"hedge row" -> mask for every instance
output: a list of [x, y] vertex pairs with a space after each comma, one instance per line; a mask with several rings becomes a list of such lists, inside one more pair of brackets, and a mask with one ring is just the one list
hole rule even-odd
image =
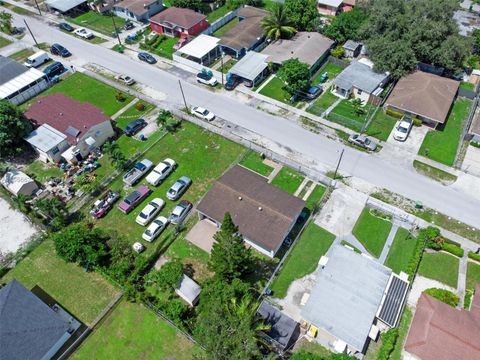
[[444, 289], [436, 288], [431, 288], [424, 291], [427, 294], [453, 307], [457, 306], [459, 302], [459, 297], [455, 294], [450, 291]]
[[476, 252], [469, 251], [468, 256], [470, 258], [479, 262], [480, 262], [480, 254], [474, 253]]
[[417, 242], [415, 247], [414, 252], [408, 263], [406, 270], [407, 275], [408, 274], [410, 282], [413, 278], [417, 270], [419, 264], [421, 260], [423, 254], [423, 250], [426, 242], [426, 236], [423, 231], [423, 229], [419, 231], [419, 234], [417, 238]]
[[452, 254], [460, 258], [464, 256], [464, 251], [462, 248], [452, 244], [446, 243], [444, 243], [441, 249]]
[[398, 329], [394, 328], [389, 330], [381, 335], [382, 344], [377, 355], [377, 356], [376, 360], [388, 360], [390, 357], [390, 355], [394, 349], [399, 335]]

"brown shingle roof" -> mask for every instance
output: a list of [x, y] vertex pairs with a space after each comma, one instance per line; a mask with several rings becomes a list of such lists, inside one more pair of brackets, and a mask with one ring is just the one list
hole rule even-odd
[[140, 15], [144, 14], [148, 10], [144, 7], [155, 3], [156, 3], [156, 0], [123, 0], [113, 5], [116, 7], [127, 9], [133, 13], [140, 16]]
[[185, 29], [189, 29], [200, 22], [206, 18], [206, 16], [202, 14], [196, 12], [190, 9], [174, 7], [170, 7], [163, 11], [150, 18], [149, 22], [150, 21], [161, 25], [166, 22], [171, 24]]
[[285, 238], [291, 226], [297, 219], [304, 207], [304, 201], [268, 183], [265, 178], [241, 166], [236, 165], [225, 173], [214, 185], [197, 206], [197, 210], [218, 222], [222, 223], [225, 212], [229, 212], [233, 220], [245, 238], [268, 250], [276, 251], [280, 246]]
[[[422, 294], [419, 300], [413, 321], [405, 345], [405, 350], [425, 360], [480, 359], [480, 313], [476, 307], [472, 307], [472, 311], [458, 310], [426, 294]], [[480, 286], [477, 286], [477, 293], [474, 299], [474, 303], [478, 304], [480, 297]]]
[[258, 38], [262, 37], [264, 34], [264, 30], [260, 23], [263, 18], [269, 16], [269, 12], [254, 7], [246, 6], [238, 11], [238, 17], [243, 19], [233, 28], [220, 37], [220, 44], [234, 49], [238, 51], [243, 48], [248, 48], [256, 42]]
[[445, 122], [459, 86], [459, 82], [451, 79], [446, 78], [420, 71], [417, 71], [404, 77], [399, 80], [386, 102], [386, 106], [390, 105], [399, 109], [431, 119], [439, 123]]
[[[41, 98], [31, 105], [25, 114], [27, 118], [32, 120], [39, 125], [46, 124], [51, 126], [67, 136], [68, 140], [72, 143], [75, 143], [75, 138], [80, 136], [93, 126], [103, 122], [109, 120], [109, 117], [103, 114], [102, 110], [89, 103], [84, 103], [76, 101], [60, 93], [55, 93]], [[66, 130], [70, 127], [79, 130], [79, 134], [75, 137]]]

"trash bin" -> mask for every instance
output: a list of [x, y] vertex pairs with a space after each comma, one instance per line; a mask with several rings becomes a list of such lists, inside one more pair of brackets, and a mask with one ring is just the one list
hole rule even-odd
[[417, 201], [415, 204], [415, 208], [418, 209], [422, 209], [423, 207], [423, 205], [421, 201]]

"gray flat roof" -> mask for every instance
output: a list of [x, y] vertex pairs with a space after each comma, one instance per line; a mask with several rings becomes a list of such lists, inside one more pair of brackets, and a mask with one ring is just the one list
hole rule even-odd
[[250, 51], [239, 61], [230, 69], [229, 73], [234, 74], [245, 79], [252, 81], [268, 67], [267, 58], [269, 56], [258, 53], [254, 51]]
[[31, 132], [25, 140], [33, 146], [40, 150], [40, 151], [47, 152], [53, 148], [58, 145], [68, 137], [47, 124], [43, 124], [35, 130]]
[[283, 313], [281, 311], [266, 300], [263, 300], [257, 311], [258, 314], [264, 319], [267, 324], [271, 325], [271, 329], [267, 333], [268, 336], [279, 344], [284, 348], [287, 347], [298, 325], [296, 321], [291, 318]]
[[176, 293], [190, 303], [194, 303], [199, 296], [201, 291], [201, 287], [192, 279], [183, 273], [179, 285], [175, 290]]
[[68, 11], [87, 1], [88, 0], [47, 0], [46, 2], [49, 7], [57, 10], [63, 13]]
[[29, 68], [9, 58], [0, 55], [0, 85], [2, 85], [17, 77], [25, 72], [29, 71]]
[[350, 50], [354, 51], [355, 50], [361, 45], [360, 43], [350, 39], [348, 40], [347, 40], [343, 46], [344, 49]]
[[334, 336], [359, 351], [363, 351], [372, 325], [386, 289], [392, 271], [386, 267], [341, 245], [336, 245], [331, 249], [326, 267], [317, 269], [316, 278], [316, 283], [305, 306], [302, 310], [302, 316], [314, 325], [327, 331]]
[[377, 73], [369, 66], [358, 61], [354, 61], [346, 68], [334, 79], [333, 84], [334, 85], [348, 90], [354, 87], [368, 93], [371, 93], [389, 76], [384, 73]]

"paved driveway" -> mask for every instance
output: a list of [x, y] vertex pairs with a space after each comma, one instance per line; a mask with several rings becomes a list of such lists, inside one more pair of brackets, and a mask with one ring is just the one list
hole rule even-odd
[[193, 244], [210, 254], [212, 248], [215, 241], [213, 237], [218, 230], [217, 226], [208, 220], [204, 219], [197, 222], [194, 226], [186, 236], [186, 239]]

